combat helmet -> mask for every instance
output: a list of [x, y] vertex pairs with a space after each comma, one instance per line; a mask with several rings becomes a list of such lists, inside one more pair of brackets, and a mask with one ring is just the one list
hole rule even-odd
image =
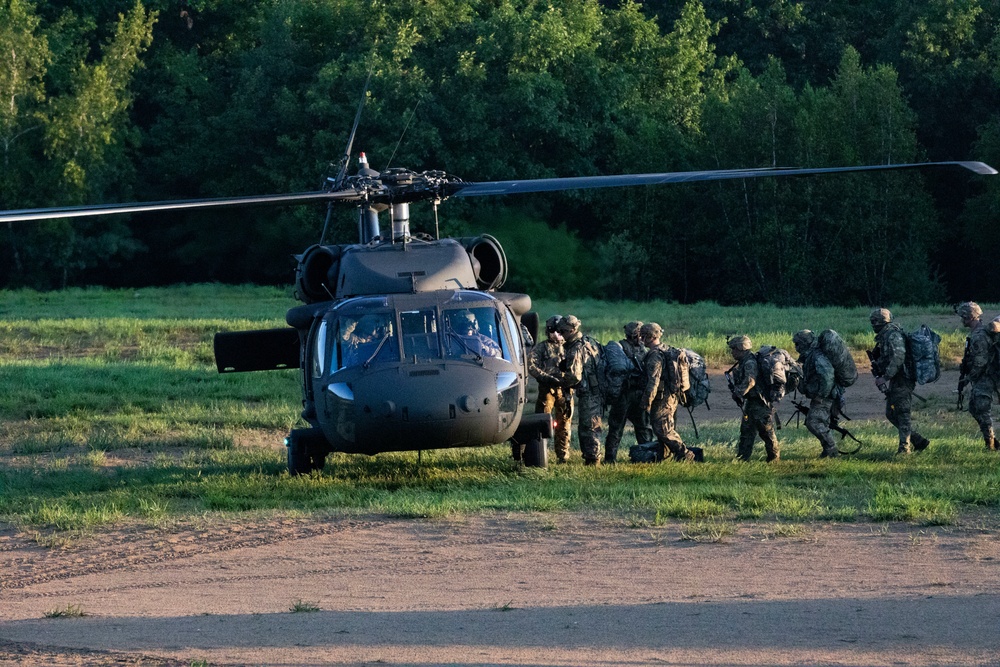
[[642, 324], [640, 331], [640, 335], [643, 339], [647, 337], [654, 338], [658, 338], [662, 336], [663, 330], [661, 326], [654, 322]]
[[870, 314], [869, 319], [873, 327], [876, 326], [881, 326], [890, 323], [892, 320], [892, 314], [887, 308], [874, 308]]
[[811, 330], [805, 329], [799, 331], [793, 335], [793, 343], [797, 351], [802, 352], [802, 351], [812, 347], [815, 341], [815, 335]]
[[581, 324], [580, 320], [576, 317], [572, 315], [568, 315], [562, 318], [561, 318], [557, 326], [557, 330], [565, 337], [575, 334], [579, 331]]
[[737, 335], [739, 336], [734, 336], [728, 339], [727, 343], [730, 349], [737, 350], [747, 350], [751, 349], [752, 345], [751, 339], [745, 335]]
[[981, 307], [975, 302], [969, 301], [959, 304], [955, 309], [956, 314], [963, 318], [977, 319], [981, 317], [983, 312]]
[[555, 333], [562, 318], [562, 316], [557, 314], [550, 317], [546, 320], [545, 325], [545, 330], [547, 334]]
[[632, 321], [624, 325], [623, 329], [625, 334], [627, 338], [633, 338], [639, 335], [640, 330], [644, 323], [641, 321]]

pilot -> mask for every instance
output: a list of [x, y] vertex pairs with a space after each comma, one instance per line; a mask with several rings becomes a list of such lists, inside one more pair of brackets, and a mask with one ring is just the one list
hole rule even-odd
[[[461, 354], [468, 351], [483, 356], [500, 358], [502, 354], [500, 347], [494, 340], [480, 332], [478, 320], [472, 312], [466, 309], [462, 309], [449, 314], [449, 323], [452, 331], [461, 338], [462, 344], [452, 341], [450, 348], [454, 353]], [[462, 343], [467, 349], [463, 348]]]
[[[392, 334], [389, 321], [384, 316], [368, 314], [360, 318], [356, 323], [347, 325], [342, 336], [346, 351], [345, 356], [345, 365], [349, 366], [363, 363], [369, 359], [379, 350], [380, 356], [384, 358], [381, 352], [392, 347], [389, 342], [382, 343], [383, 339]], [[381, 343], [383, 349], [378, 350]]]

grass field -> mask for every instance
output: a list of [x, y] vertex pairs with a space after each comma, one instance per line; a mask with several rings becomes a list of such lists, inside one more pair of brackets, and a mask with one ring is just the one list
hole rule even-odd
[[[934, 448], [901, 461], [893, 457], [895, 434], [885, 421], [852, 422], [852, 429], [869, 443], [858, 457], [817, 460], [815, 440], [803, 429], [782, 431], [783, 462], [776, 466], [732, 463], [736, 421], [700, 425], [701, 441], [710, 463], [703, 465], [625, 465], [595, 469], [576, 464], [542, 471], [520, 469], [512, 463], [506, 446], [427, 452], [369, 457], [333, 455], [323, 473], [292, 479], [285, 471], [283, 436], [298, 424], [299, 396], [296, 371], [218, 375], [211, 355], [211, 338], [216, 331], [282, 326], [284, 311], [295, 303], [286, 289], [208, 285], [142, 290], [72, 290], [54, 293], [0, 292], [0, 521], [37, 531], [87, 531], [101, 526], [185, 520], [213, 513], [364, 514], [422, 517], [474, 512], [589, 510], [622, 513], [641, 526], [676, 518], [692, 521], [776, 520], [785, 522], [901, 520], [942, 525], [995, 510], [1000, 502], [1000, 458], [982, 451], [970, 416], [943, 409], [920, 415]], [[798, 328], [837, 328], [860, 361], [873, 342], [865, 308], [781, 309], [767, 306], [723, 307], [711, 303], [692, 305], [583, 302], [536, 302], [541, 318], [555, 313], [579, 315], [587, 330], [603, 341], [618, 337], [621, 324], [634, 318], [661, 322], [671, 343], [701, 351], [714, 365], [728, 364], [725, 338], [737, 332], [788, 348]], [[894, 308], [905, 329], [927, 322], [942, 335], [945, 366], [957, 364], [965, 336], [950, 308]], [[682, 434], [689, 439], [690, 424], [681, 423]]]

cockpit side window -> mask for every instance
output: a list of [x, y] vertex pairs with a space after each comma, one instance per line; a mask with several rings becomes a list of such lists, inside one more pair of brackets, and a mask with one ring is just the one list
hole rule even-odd
[[324, 318], [320, 323], [315, 335], [312, 359], [312, 377], [317, 378], [321, 377], [326, 369], [328, 321]]
[[[508, 331], [511, 342], [512, 354], [510, 355], [515, 362], [520, 363], [522, 359], [520, 329], [517, 322], [509, 308], [505, 308], [505, 313]], [[506, 335], [503, 340], [506, 340]]]

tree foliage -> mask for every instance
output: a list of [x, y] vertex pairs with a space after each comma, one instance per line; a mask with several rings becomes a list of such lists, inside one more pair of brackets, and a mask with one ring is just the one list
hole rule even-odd
[[[0, 0], [0, 44], [11, 65], [0, 73], [0, 203], [5, 209], [133, 199], [155, 200], [311, 190], [338, 165], [365, 79], [373, 74], [355, 150], [366, 150], [375, 168], [446, 169], [471, 181], [735, 167], [845, 165], [978, 157], [999, 162], [1000, 0], [816, 3], [793, 0], [618, 0], [432, 0], [391, 4], [377, 0], [193, 0], [181, 5], [160, 0]], [[959, 250], [993, 237], [1000, 192], [996, 186], [956, 175], [898, 173], [563, 193], [479, 204], [456, 200], [443, 207], [442, 232], [479, 229], [510, 240], [511, 284], [541, 296], [592, 296], [796, 304], [921, 302], [945, 298], [983, 298], [967, 270], [988, 263]], [[96, 282], [118, 286], [186, 281], [286, 282], [293, 255], [318, 238], [323, 212], [307, 208], [137, 216], [131, 221], [10, 225], [0, 235], [4, 284], [45, 287]], [[333, 219], [332, 237], [347, 242], [355, 235], [355, 217], [347, 210]], [[413, 225], [430, 230], [432, 213], [414, 208]]]

